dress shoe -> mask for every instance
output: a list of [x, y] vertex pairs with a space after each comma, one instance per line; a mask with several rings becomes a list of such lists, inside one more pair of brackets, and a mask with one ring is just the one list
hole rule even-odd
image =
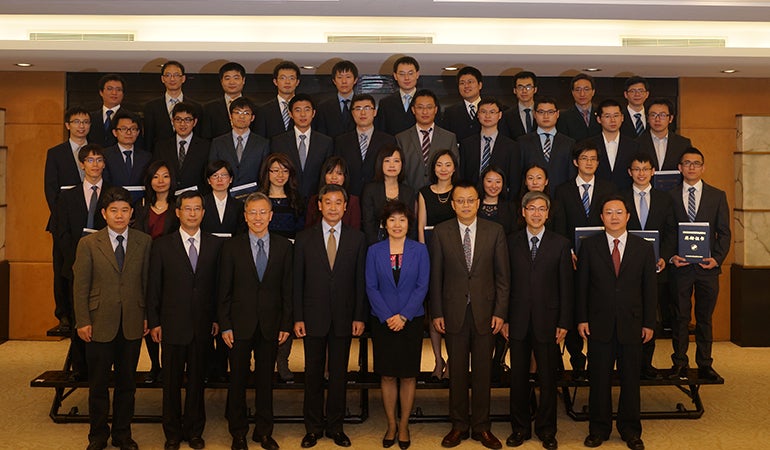
[[671, 380], [688, 380], [688, 375], [687, 373], [688, 369], [686, 365], [677, 365], [675, 364], [672, 368], [670, 373], [667, 378]]
[[178, 440], [166, 440], [165, 444], [164, 445], [164, 450], [179, 450], [180, 446], [180, 441]]
[[709, 366], [705, 366], [707, 367], [702, 367], [698, 368], [698, 377], [704, 379], [711, 381], [717, 381], [721, 378], [714, 369]]
[[405, 450], [409, 448], [411, 444], [411, 440], [410, 438], [404, 441], [398, 439], [398, 443], [399, 447], [401, 450]]
[[161, 370], [160, 368], [152, 368], [145, 376], [144, 381], [145, 383], [150, 384], [161, 380], [159, 379]]
[[585, 438], [584, 442], [584, 446], [592, 448], [599, 447], [606, 439], [603, 438], [597, 435], [591, 434], [590, 434]]
[[71, 323], [68, 317], [64, 317], [60, 319], [58, 327], [58, 331], [61, 333], [66, 333], [71, 332]]
[[661, 376], [656, 368], [652, 366], [648, 366], [641, 370], [641, 380], [648, 380], [653, 381], [662, 380], [662, 376]]
[[248, 446], [247, 441], [245, 437], [234, 437], [232, 441], [231, 448], [231, 450], [248, 450]]
[[632, 450], [644, 450], [645, 448], [644, 444], [641, 438], [637, 437], [633, 437], [628, 439], [624, 438], [623, 439], [626, 443], [627, 447]]
[[196, 437], [191, 437], [188, 442], [189, 447], [193, 449], [201, 449], [205, 448], [205, 442], [202, 437], [198, 436], [194, 436]]
[[102, 450], [106, 448], [108, 443], [104, 442], [92, 442], [88, 445], [86, 450]]
[[344, 447], [351, 447], [351, 442], [348, 436], [344, 432], [340, 431], [335, 433], [329, 433], [327, 432], [326, 436], [332, 439], [337, 446]]
[[393, 446], [395, 444], [396, 440], [396, 436], [398, 432], [397, 429], [394, 433], [393, 438], [387, 439], [388, 432], [386, 431], [385, 435], [382, 440], [382, 444], [383, 448], [389, 448]]
[[321, 436], [317, 434], [313, 433], [307, 433], [303, 438], [301, 442], [301, 447], [304, 448], [310, 448], [316, 445], [318, 440]]
[[472, 432], [471, 439], [478, 441], [485, 447], [491, 449], [502, 449], [502, 444], [499, 439], [494, 436], [491, 431]]
[[446, 448], [450, 448], [458, 446], [462, 440], [467, 440], [470, 436], [469, 431], [463, 431], [456, 429], [452, 429], [442, 440], [441, 445]]
[[259, 443], [263, 449], [270, 450], [278, 450], [279, 446], [277, 442], [269, 435], [262, 436], [254, 434], [251, 439]]
[[545, 436], [541, 439], [543, 448], [550, 450], [556, 450], [558, 447], [558, 443], [555, 437], [556, 436]]
[[284, 361], [283, 363], [280, 362], [277, 364], [278, 374], [281, 380], [285, 383], [294, 381], [294, 374], [290, 370], [288, 366], [288, 361]]
[[572, 373], [572, 377], [573, 381], [581, 382], [585, 382], [588, 381], [588, 374], [586, 370], [579, 369], [575, 369]]
[[139, 448], [138, 444], [131, 438], [128, 438], [123, 440], [117, 441], [114, 438], [112, 441], [112, 446], [117, 447], [121, 450], [138, 450]]
[[528, 436], [523, 433], [519, 431], [514, 431], [506, 440], [506, 445], [509, 447], [516, 447], [520, 446], [527, 440], [531, 438], [531, 436]]

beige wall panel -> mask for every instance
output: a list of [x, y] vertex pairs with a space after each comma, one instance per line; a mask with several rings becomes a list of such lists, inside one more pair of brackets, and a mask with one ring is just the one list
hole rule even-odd
[[11, 262], [10, 269], [10, 291], [9, 324], [9, 338], [14, 339], [46, 339], [46, 331], [58, 323], [53, 313], [54, 303], [52, 292], [52, 271], [50, 263], [33, 263]]

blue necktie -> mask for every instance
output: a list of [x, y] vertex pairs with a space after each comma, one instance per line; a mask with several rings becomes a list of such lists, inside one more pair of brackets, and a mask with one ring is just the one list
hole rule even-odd
[[95, 185], [91, 187], [92, 192], [89, 203], [87, 223], [86, 227], [93, 230], [94, 224], [95, 214], [97, 209], [98, 197], [98, 186]]
[[641, 227], [644, 231], [646, 223], [648, 217], [649, 209], [648, 203], [646, 199], [646, 192], [639, 192], [640, 197], [639, 218]]
[[581, 199], [584, 209], [586, 216], [590, 215], [589, 214], [590, 208], [590, 200], [588, 190], [589, 192], [590, 184], [585, 183], [587, 184], [582, 184], [584, 191], [582, 195]]
[[116, 260], [120, 271], [122, 271], [124, 263], [125, 257], [125, 250], [123, 246], [124, 236], [120, 235], [116, 235], [116, 240], [118, 241], [118, 245], [116, 246], [115, 253]]
[[687, 190], [689, 191], [688, 200], [687, 212], [690, 222], [694, 222], [696, 217], [695, 193], [696, 189], [695, 187], [691, 187]]
[[634, 113], [635, 121], [635, 132], [638, 137], [644, 130], [644, 126], [641, 117], [641, 113], [636, 113], [635, 115]]
[[404, 102], [404, 110], [407, 111], [409, 110], [410, 105], [412, 96], [408, 94], [406, 94], [403, 96]]
[[188, 240], [190, 244], [188, 256], [194, 273], [196, 271], [198, 258], [198, 254], [197, 250], [195, 246], [195, 238], [191, 237]]
[[132, 170], [132, 151], [124, 151], [123, 153], [125, 156], [125, 165], [128, 176], [128, 178], [130, 178]]
[[255, 260], [255, 264], [260, 281], [262, 280], [267, 264], [267, 257], [266, 253], [264, 249], [264, 241], [261, 239], [257, 240], [258, 250]]
[[111, 115], [115, 112], [111, 110], [107, 110], [106, 113], [106, 118], [104, 124], [104, 129], [106, 135], [110, 130], [111, 128]]
[[281, 112], [284, 125], [284, 129], [287, 130], [289, 129], [290, 119], [291, 121], [289, 111], [288, 102], [284, 101], [281, 101]]
[[482, 153], [482, 156], [480, 168], [480, 173], [484, 171], [488, 166], [490, 162], [491, 158], [491, 144], [492, 138], [488, 136], [483, 136], [484, 141], [485, 141]]

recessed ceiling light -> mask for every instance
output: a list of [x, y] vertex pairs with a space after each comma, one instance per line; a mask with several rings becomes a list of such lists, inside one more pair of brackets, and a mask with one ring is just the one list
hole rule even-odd
[[588, 72], [598, 72], [602, 70], [601, 68], [591, 67], [589, 68], [584, 68], [583, 71]]
[[442, 68], [442, 70], [449, 71], [455, 71], [460, 70], [456, 67], [451, 66], [447, 67]]
[[738, 70], [734, 69], [724, 69], [719, 72], [727, 74], [732, 74], [738, 72]]
[[316, 69], [316, 66], [312, 65], [304, 65], [300, 67], [303, 69], [310, 70]]
[[31, 67], [34, 65], [30, 63], [15, 63], [16, 66], [25, 68], [27, 67]]

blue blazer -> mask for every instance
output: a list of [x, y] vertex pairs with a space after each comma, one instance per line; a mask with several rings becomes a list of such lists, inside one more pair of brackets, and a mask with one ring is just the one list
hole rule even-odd
[[371, 307], [371, 312], [382, 322], [396, 314], [401, 314], [409, 320], [425, 314], [423, 304], [429, 287], [430, 269], [430, 263], [427, 248], [424, 244], [406, 238], [399, 281], [397, 286], [392, 273], [390, 258], [389, 239], [370, 245], [367, 255], [365, 273], [367, 293]]

